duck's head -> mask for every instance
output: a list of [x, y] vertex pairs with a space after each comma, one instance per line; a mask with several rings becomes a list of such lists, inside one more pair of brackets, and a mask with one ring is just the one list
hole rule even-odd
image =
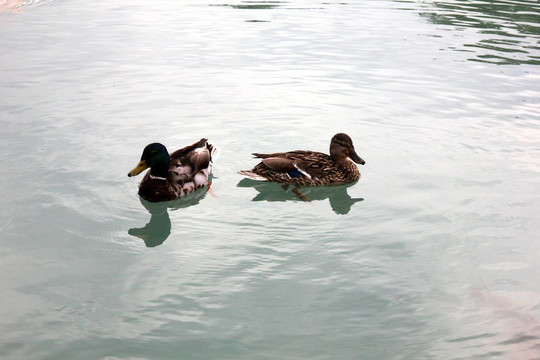
[[168, 174], [170, 159], [168, 152], [164, 145], [157, 143], [153, 143], [146, 146], [141, 157], [140, 161], [136, 167], [128, 173], [129, 177], [135, 176], [139, 174], [146, 169], [150, 168], [151, 174], [153, 176], [166, 178]]
[[338, 133], [331, 139], [330, 148], [330, 155], [334, 161], [344, 160], [347, 158], [349, 158], [356, 163], [363, 165], [366, 163], [362, 158], [361, 159], [355, 151], [353, 143], [351, 138], [347, 135], [343, 133]]

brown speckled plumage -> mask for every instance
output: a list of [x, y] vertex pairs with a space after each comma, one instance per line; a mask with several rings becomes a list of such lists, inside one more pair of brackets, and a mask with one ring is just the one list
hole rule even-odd
[[343, 184], [358, 180], [361, 176], [358, 168], [350, 159], [360, 164], [366, 163], [356, 154], [351, 138], [347, 135], [340, 132], [332, 138], [330, 146], [330, 155], [318, 152], [300, 150], [287, 152], [267, 154], [254, 153], [254, 158], [264, 159], [252, 169], [247, 171], [240, 171], [239, 174], [258, 180], [306, 186], [312, 186], [334, 184]]
[[212, 158], [216, 151], [216, 148], [210, 144], [204, 138], [199, 141], [176, 151], [169, 155], [164, 146], [158, 143], [151, 144], [146, 147], [141, 158], [139, 165], [128, 174], [128, 176], [135, 176], [147, 167], [151, 168], [145, 175], [139, 186], [139, 195], [146, 200], [153, 202], [172, 200], [182, 197], [196, 190], [204, 187], [208, 185], [208, 179], [212, 169]]

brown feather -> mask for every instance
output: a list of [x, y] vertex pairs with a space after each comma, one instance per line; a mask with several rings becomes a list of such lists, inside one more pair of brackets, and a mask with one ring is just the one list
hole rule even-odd
[[343, 184], [358, 180], [361, 176], [357, 166], [347, 158], [350, 157], [362, 164], [365, 162], [356, 154], [351, 138], [345, 134], [340, 133], [335, 135], [332, 139], [330, 146], [330, 155], [318, 152], [298, 150], [293, 151], [267, 154], [257, 153], [253, 153], [254, 158], [264, 159], [249, 171], [239, 171], [241, 175], [264, 178], [268, 181], [301, 185], [310, 185]]

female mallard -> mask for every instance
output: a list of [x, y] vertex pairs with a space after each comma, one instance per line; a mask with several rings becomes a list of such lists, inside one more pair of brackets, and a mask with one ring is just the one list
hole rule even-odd
[[135, 168], [128, 173], [129, 177], [137, 175], [147, 168], [150, 168], [141, 182], [139, 188], [139, 195], [146, 200], [153, 202], [173, 200], [186, 195], [194, 191], [207, 185], [209, 176], [211, 172], [213, 163], [213, 156], [217, 153], [217, 148], [208, 143], [206, 138], [176, 151], [169, 155], [165, 146], [159, 143], [153, 143], [148, 145], [144, 150], [139, 163]]
[[253, 153], [255, 158], [264, 159], [252, 169], [248, 171], [239, 171], [238, 173], [253, 179], [289, 184], [313, 186], [314, 185], [343, 184], [360, 179], [360, 173], [357, 167], [348, 158], [357, 163], [364, 165], [365, 161], [356, 154], [351, 138], [343, 133], [338, 133], [331, 139], [330, 148], [330, 155], [318, 152], [308, 151], [295, 151], [280, 153], [265, 154]]

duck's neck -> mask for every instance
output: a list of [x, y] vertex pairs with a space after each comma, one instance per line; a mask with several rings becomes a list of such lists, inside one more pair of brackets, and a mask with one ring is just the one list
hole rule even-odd
[[347, 157], [345, 157], [341, 151], [336, 147], [331, 145], [330, 148], [330, 156], [333, 162], [334, 161], [335, 163], [339, 163], [343, 164], [348, 162]]
[[152, 160], [150, 174], [155, 177], [166, 178], [167, 178], [169, 169], [169, 164], [170, 162], [169, 155], [165, 153], [166, 154], [160, 154], [153, 157]]

